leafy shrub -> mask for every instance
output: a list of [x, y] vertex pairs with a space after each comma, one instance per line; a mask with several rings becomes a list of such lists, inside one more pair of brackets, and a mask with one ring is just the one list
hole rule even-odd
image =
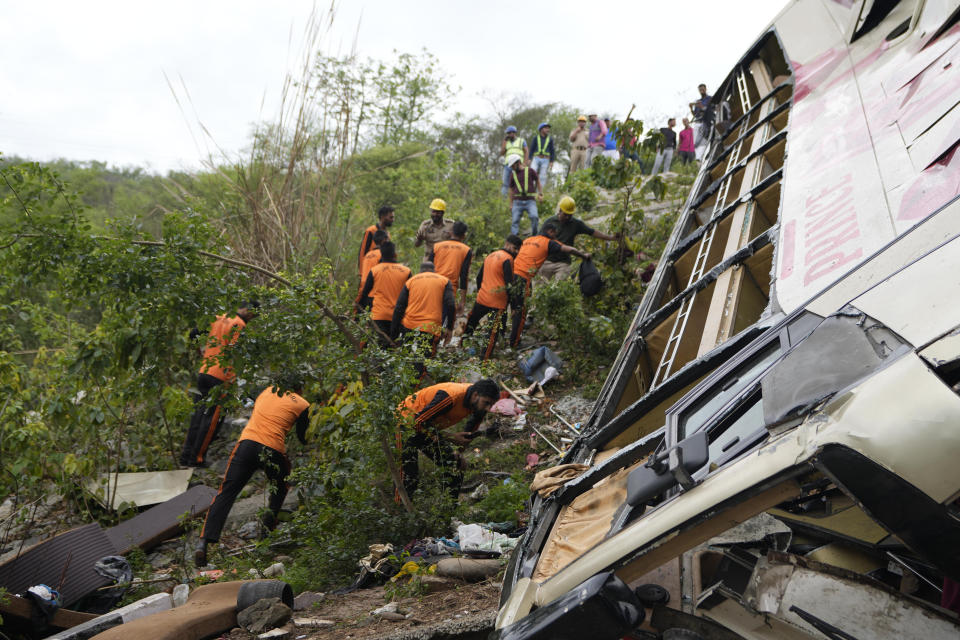
[[517, 511], [523, 510], [526, 502], [530, 496], [527, 480], [520, 473], [516, 473], [502, 483], [491, 487], [489, 493], [475, 505], [475, 511], [484, 522], [494, 522], [515, 521]]
[[590, 172], [585, 170], [581, 170], [570, 175], [564, 184], [562, 190], [565, 194], [571, 196], [577, 204], [577, 209], [578, 213], [589, 212], [593, 210], [597, 203], [598, 197], [596, 189]]

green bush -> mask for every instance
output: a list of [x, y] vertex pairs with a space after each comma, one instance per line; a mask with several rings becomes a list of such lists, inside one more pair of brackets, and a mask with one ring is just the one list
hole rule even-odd
[[527, 482], [520, 473], [516, 473], [510, 478], [490, 488], [488, 495], [478, 502], [473, 509], [479, 520], [486, 522], [493, 522], [516, 521], [516, 511], [523, 510], [526, 502], [530, 496], [530, 491]]
[[597, 204], [598, 198], [597, 192], [590, 172], [585, 170], [581, 170], [570, 175], [564, 184], [562, 189], [563, 193], [572, 197], [576, 203], [578, 213], [589, 212], [593, 210]]

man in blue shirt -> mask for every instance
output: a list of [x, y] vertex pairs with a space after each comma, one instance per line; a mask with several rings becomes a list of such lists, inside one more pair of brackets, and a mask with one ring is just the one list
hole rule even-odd
[[540, 183], [542, 187], [546, 187], [549, 171], [556, 158], [555, 146], [553, 137], [550, 135], [551, 127], [550, 123], [541, 123], [538, 127], [538, 133], [530, 141], [528, 146], [532, 157], [532, 161], [531, 168], [537, 172]]
[[517, 129], [515, 126], [511, 125], [506, 128], [504, 140], [502, 142], [500, 151], [505, 160], [502, 179], [501, 195], [506, 196], [510, 185], [511, 168], [510, 164], [506, 162], [506, 159], [514, 155], [520, 156], [524, 165], [529, 165], [529, 149], [525, 140], [518, 136]]

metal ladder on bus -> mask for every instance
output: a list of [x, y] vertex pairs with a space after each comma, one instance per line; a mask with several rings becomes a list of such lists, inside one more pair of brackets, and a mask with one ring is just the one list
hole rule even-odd
[[[733, 176], [729, 171], [739, 162], [743, 144], [742, 135], [748, 127], [748, 119], [745, 119], [738, 132], [736, 145], [729, 155], [724, 171], [726, 177], [719, 188], [710, 217], [710, 226], [701, 239], [696, 258], [686, 288], [690, 286], [702, 277], [705, 265], [709, 256], [718, 223], [714, 218], [725, 206]], [[683, 301], [674, 322], [660, 362], [651, 381], [651, 389], [656, 388], [669, 376], [694, 303], [695, 292], [692, 293]], [[750, 108], [750, 100], [746, 84], [746, 79], [741, 67], [737, 76], [737, 85], [744, 113]]]

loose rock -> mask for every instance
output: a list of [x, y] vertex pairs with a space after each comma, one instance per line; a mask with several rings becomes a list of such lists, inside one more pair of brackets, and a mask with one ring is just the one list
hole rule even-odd
[[434, 575], [423, 575], [419, 578], [423, 588], [425, 589], [426, 593], [436, 593], [455, 589], [462, 584], [457, 580]]
[[316, 604], [323, 601], [326, 597], [326, 593], [319, 592], [305, 591], [294, 598], [294, 611], [302, 611], [311, 609]]
[[274, 629], [274, 630], [257, 635], [258, 640], [278, 639], [289, 638], [290, 632], [283, 629]]
[[237, 622], [251, 633], [259, 634], [284, 624], [292, 618], [292, 610], [288, 607], [278, 598], [264, 598], [237, 614]]
[[260, 524], [256, 521], [250, 521], [241, 526], [237, 532], [238, 537], [245, 539], [252, 539], [258, 537], [260, 530]]
[[186, 604], [189, 593], [189, 585], [185, 584], [177, 584], [172, 591], [172, 600], [174, 608]]

